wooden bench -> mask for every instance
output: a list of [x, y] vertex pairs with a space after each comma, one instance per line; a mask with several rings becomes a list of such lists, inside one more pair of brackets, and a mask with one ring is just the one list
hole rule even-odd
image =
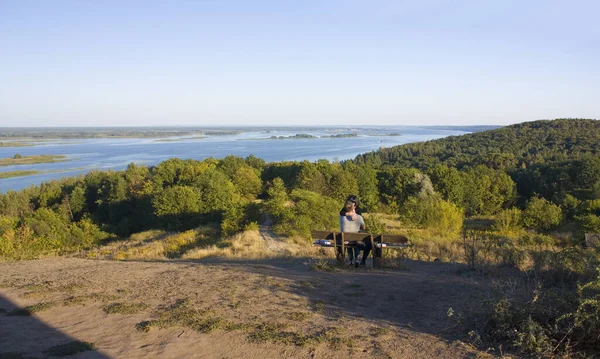
[[391, 234], [350, 233], [344, 232], [318, 231], [311, 231], [311, 237], [315, 240], [315, 244], [325, 247], [334, 247], [336, 258], [340, 263], [344, 261], [345, 248], [353, 248], [359, 246], [363, 246], [360, 243], [371, 246], [373, 255], [373, 267], [381, 267], [381, 259], [384, 248], [405, 248], [409, 245], [409, 240], [406, 236]]

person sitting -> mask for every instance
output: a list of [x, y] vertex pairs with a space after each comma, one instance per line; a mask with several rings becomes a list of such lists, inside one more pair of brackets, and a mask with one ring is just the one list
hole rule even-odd
[[[365, 223], [361, 214], [358, 214], [356, 210], [358, 206], [358, 198], [354, 195], [349, 195], [346, 201], [344, 207], [340, 213], [340, 228], [341, 232], [353, 233], [357, 233], [361, 230], [365, 230]], [[358, 243], [354, 242], [355, 247], [348, 247], [348, 255], [351, 265], [359, 266], [359, 262], [360, 246], [365, 245], [362, 243]], [[362, 263], [364, 266], [364, 255]]]

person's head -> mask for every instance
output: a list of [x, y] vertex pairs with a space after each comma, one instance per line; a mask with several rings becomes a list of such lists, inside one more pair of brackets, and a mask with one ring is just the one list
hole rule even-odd
[[345, 205], [345, 207], [347, 211], [351, 211], [357, 208], [358, 206], [358, 199], [356, 195], [349, 195], [346, 200]]

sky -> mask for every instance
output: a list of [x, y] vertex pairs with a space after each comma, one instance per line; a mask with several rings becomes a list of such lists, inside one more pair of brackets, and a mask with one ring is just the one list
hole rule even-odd
[[120, 1], [0, 0], [0, 126], [101, 126], [378, 125], [501, 125], [552, 118], [600, 118], [600, 1], [546, 1], [532, 0], [462, 1], [342, 0], [298, 1], [272, 0]]

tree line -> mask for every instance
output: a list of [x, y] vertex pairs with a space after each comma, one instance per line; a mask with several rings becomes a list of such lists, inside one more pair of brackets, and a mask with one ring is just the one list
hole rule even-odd
[[[358, 194], [364, 211], [397, 214], [407, 224], [431, 229], [441, 235], [457, 235], [461, 230], [464, 217], [492, 216], [498, 229], [523, 228], [538, 231], [549, 231], [567, 223], [575, 223], [579, 231], [600, 231], [600, 160], [593, 151], [599, 144], [585, 142], [599, 136], [597, 124], [588, 120], [560, 120], [550, 122], [529, 123], [481, 133], [400, 147], [362, 156], [353, 161], [331, 162], [326, 160], [270, 163], [251, 155], [245, 158], [229, 156], [222, 159], [188, 160], [173, 158], [151, 167], [130, 164], [125, 171], [94, 171], [82, 176], [48, 182], [19, 191], [10, 191], [0, 196], [0, 255], [12, 258], [29, 258], [48, 251], [60, 252], [85, 248], [112, 237], [125, 237], [132, 233], [154, 228], [183, 230], [202, 225], [216, 226], [225, 237], [269, 218], [279, 234], [308, 236], [311, 229], [336, 230], [338, 212], [346, 196], [351, 193]], [[527, 146], [548, 155], [544, 161], [520, 163], [526, 157], [491, 156], [488, 162], [477, 160], [459, 165], [450, 158], [443, 162], [439, 151], [425, 155], [425, 148], [451, 148], [450, 143], [463, 142], [471, 145], [463, 152], [485, 157], [498, 138], [520, 143], [519, 133], [543, 132], [562, 133], [554, 129], [566, 127], [587, 132], [585, 141], [573, 130], [570, 137], [578, 144], [567, 154], [559, 157], [560, 147], [553, 142], [542, 149], [533, 144]], [[415, 148], [422, 148], [410, 165], [396, 156], [396, 161], [376, 161], [370, 159], [411, 152]], [[518, 140], [512, 140], [505, 134], [513, 132]]]

